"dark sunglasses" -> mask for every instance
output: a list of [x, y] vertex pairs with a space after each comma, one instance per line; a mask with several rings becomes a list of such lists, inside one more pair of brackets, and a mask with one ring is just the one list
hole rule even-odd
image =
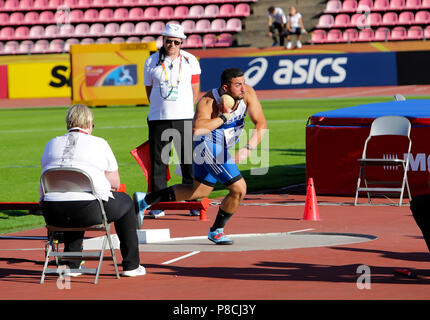
[[167, 39], [165, 40], [166, 44], [170, 44], [174, 43], [177, 47], [178, 46], [183, 42], [176, 40]]

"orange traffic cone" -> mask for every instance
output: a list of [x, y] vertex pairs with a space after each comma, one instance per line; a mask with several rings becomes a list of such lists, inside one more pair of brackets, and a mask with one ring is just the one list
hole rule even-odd
[[318, 205], [315, 190], [313, 180], [312, 178], [309, 178], [307, 187], [307, 191], [305, 205], [304, 211], [303, 220], [318, 221], [320, 220], [319, 213]]

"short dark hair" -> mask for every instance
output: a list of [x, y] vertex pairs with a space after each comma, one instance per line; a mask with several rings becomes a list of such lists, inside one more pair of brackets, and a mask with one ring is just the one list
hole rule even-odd
[[221, 85], [226, 84], [228, 84], [234, 78], [244, 76], [244, 72], [240, 69], [236, 68], [229, 68], [224, 70], [221, 76]]
[[275, 7], [274, 6], [270, 6], [268, 9], [268, 12], [271, 13], [275, 10]]

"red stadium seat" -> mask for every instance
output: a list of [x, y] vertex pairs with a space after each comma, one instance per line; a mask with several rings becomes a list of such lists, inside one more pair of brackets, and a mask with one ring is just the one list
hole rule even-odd
[[204, 10], [203, 6], [199, 5], [192, 5], [189, 10], [189, 18], [192, 19], [200, 18], [204, 16]]
[[[338, 13], [334, 19], [334, 23], [332, 26], [335, 28], [344, 28], [350, 26], [350, 17], [348, 14], [340, 13], [339, 15]], [[319, 27], [318, 25], [317, 27]]]
[[248, 3], [238, 3], [235, 7], [235, 15], [239, 17], [246, 17], [250, 16], [251, 12], [251, 9]]
[[20, 0], [19, 3], [18, 8], [21, 10], [32, 10], [33, 8], [34, 3], [33, 0]]
[[133, 23], [129, 22], [125, 22], [121, 24], [119, 30], [119, 34], [126, 36], [130, 36], [134, 34], [134, 31], [135, 27]]
[[167, 20], [175, 18], [174, 17], [174, 11], [173, 7], [168, 6], [164, 6], [159, 9], [158, 18], [161, 19]]
[[215, 34], [209, 33], [210, 34], [205, 34], [203, 37], [203, 43], [204, 47], [209, 48], [215, 47], [215, 46], [217, 42], [217, 36]]
[[149, 33], [150, 31], [150, 25], [149, 23], [145, 21], [140, 21], [142, 22], [138, 22], [135, 26], [134, 33], [138, 35], [144, 35]]
[[119, 32], [120, 26], [118, 23], [112, 22], [105, 25], [104, 35], [107, 36], [116, 36]]
[[418, 26], [411, 26], [408, 30], [407, 35], [407, 39], [412, 40], [421, 40], [423, 37], [424, 32], [422, 27]]
[[425, 10], [421, 10], [421, 11], [416, 12], [415, 17], [415, 24], [429, 24], [430, 22], [430, 12]]
[[221, 33], [218, 38], [215, 46], [218, 47], [230, 47], [233, 43], [233, 36], [229, 33]]
[[29, 40], [25, 40], [19, 43], [19, 45], [18, 52], [16, 53], [27, 54], [31, 53], [32, 48], [34, 45], [33, 41]]
[[116, 8], [113, 14], [113, 20], [118, 21], [124, 21], [128, 20], [129, 16], [129, 14], [128, 9], [124, 8]]
[[201, 19], [196, 22], [196, 26], [195, 31], [199, 33], [205, 33], [210, 32], [211, 28], [211, 22], [207, 19]]
[[55, 23], [55, 16], [53, 12], [51, 11], [42, 11], [39, 16], [39, 23], [44, 24], [48, 24]]
[[208, 4], [204, 9], [204, 13], [203, 17], [206, 18], [214, 18], [218, 17], [218, 16], [220, 12], [218, 5], [212, 4]]
[[99, 14], [98, 10], [94, 9], [88, 9], [84, 11], [84, 16], [83, 21], [88, 22], [94, 22], [98, 21]]
[[9, 24], [14, 25], [20, 25], [24, 23], [24, 13], [20, 12], [12, 12], [9, 16]]
[[311, 35], [311, 43], [319, 44], [324, 43], [327, 41], [327, 34], [325, 30], [317, 29], [318, 30], [314, 30]]
[[138, 21], [140, 21], [144, 19], [144, 11], [142, 8], [138, 7], [134, 7], [129, 10], [129, 20]]
[[341, 30], [337, 29], [330, 29], [327, 34], [327, 42], [333, 43], [337, 43], [342, 41], [342, 34]]
[[144, 19], [147, 20], [157, 20], [158, 18], [159, 13], [159, 9], [155, 7], [147, 7], [144, 11]]
[[231, 18], [227, 20], [226, 25], [225, 31], [232, 32], [241, 32], [242, 30], [242, 21], [238, 18]]
[[407, 36], [407, 32], [405, 28], [406, 27], [401, 26], [397, 26], [392, 29], [391, 34], [390, 40], [404, 40]]
[[150, 26], [150, 30], [149, 30], [151, 34], [156, 34], [160, 35], [165, 28], [165, 23], [161, 21], [153, 21]]
[[400, 13], [398, 17], [398, 24], [407, 25], [413, 24], [415, 20], [414, 15], [411, 11], [404, 11]]
[[421, 0], [406, 0], [405, 5], [405, 9], [408, 10], [417, 10], [421, 8], [422, 4], [421, 5]]
[[389, 0], [376, 0], [374, 1], [373, 10], [376, 11], [385, 11], [389, 9]]
[[390, 38], [390, 29], [386, 27], [381, 27], [377, 29], [376, 28], [374, 39], [376, 41], [388, 41]]
[[348, 42], [355, 42], [358, 40], [359, 34], [357, 30], [358, 29], [351, 28], [350, 29], [346, 29], [343, 33], [342, 40], [344, 42], [350, 43]]
[[30, 12], [25, 13], [24, 18], [24, 23], [27, 24], [35, 24], [39, 23], [39, 18], [40, 16], [38, 12], [32, 11], [28, 11]]
[[44, 39], [40, 39], [35, 42], [34, 45], [31, 50], [31, 53], [36, 54], [42, 54], [47, 52], [49, 48], [49, 41]]
[[228, 3], [221, 5], [219, 9], [219, 17], [231, 17], [235, 16], [235, 7], [231, 4]]
[[44, 37], [47, 38], [57, 38], [59, 35], [59, 31], [60, 33], [59, 27], [56, 25], [57, 24], [47, 25], [44, 31]]
[[356, 12], [357, 8], [357, 1], [355, 0], [346, 0], [342, 2], [342, 7], [340, 11], [338, 12], [342, 12], [349, 13]]
[[342, 2], [339, 0], [329, 0], [326, 5], [325, 10], [324, 8], [324, 13], [337, 13], [341, 11], [342, 9]]
[[36, 26], [32, 26], [30, 29], [29, 38], [35, 39], [39, 39], [44, 37], [45, 33], [45, 29], [43, 26], [37, 25]]
[[370, 42], [374, 40], [374, 33], [373, 29], [367, 28], [368, 29], [364, 29], [360, 30], [359, 34], [358, 41], [363, 42]]
[[179, 19], [187, 19], [189, 14], [189, 8], [186, 6], [180, 6], [182, 5], [175, 7], [174, 12], [174, 18]]
[[215, 19], [211, 22], [211, 26], [210, 30], [211, 32], [220, 33], [225, 31], [226, 29], [226, 21], [223, 19]]
[[390, 0], [390, 10], [403, 10], [405, 6], [405, 0]]
[[[318, 23], [316, 27], [319, 28], [330, 28], [334, 25], [335, 21], [335, 19], [333, 15], [331, 14], [324, 14], [320, 16], [319, 19]], [[339, 16], [344, 16], [347, 14], [342, 14], [344, 15], [337, 15], [336, 18]]]
[[14, 39], [14, 37], [15, 31], [13, 27], [3, 27], [0, 31], [0, 40], [10, 40]]
[[386, 25], [393, 26], [398, 24], [398, 16], [396, 12], [388, 12], [384, 14], [382, 20], [382, 25]]
[[30, 31], [29, 27], [25, 26], [20, 26], [16, 28], [14, 35], [14, 39], [20, 40], [27, 39], [29, 35], [29, 31]]

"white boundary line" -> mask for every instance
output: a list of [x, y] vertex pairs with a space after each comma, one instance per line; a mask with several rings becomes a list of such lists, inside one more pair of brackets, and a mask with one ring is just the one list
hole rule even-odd
[[166, 265], [183, 259], [187, 258], [196, 254], [200, 253], [200, 251], [194, 251], [192, 252], [187, 254], [179, 257], [162, 263], [162, 265]]

